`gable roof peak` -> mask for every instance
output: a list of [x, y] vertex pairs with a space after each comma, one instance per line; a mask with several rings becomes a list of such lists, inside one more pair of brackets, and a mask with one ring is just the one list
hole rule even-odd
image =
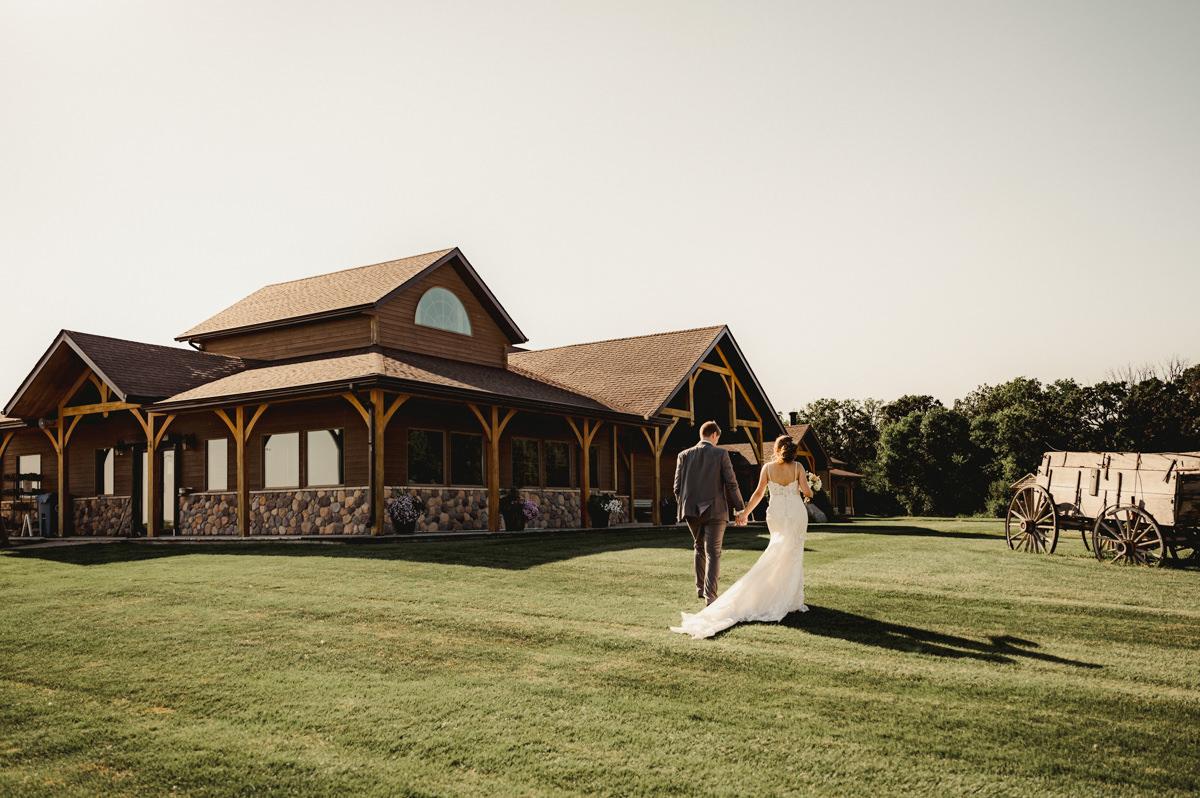
[[526, 338], [457, 246], [398, 259], [265, 285], [177, 337], [179, 341], [199, 341], [214, 337], [286, 326], [370, 311], [431, 272], [446, 265], [451, 265], [513, 344], [525, 342]]

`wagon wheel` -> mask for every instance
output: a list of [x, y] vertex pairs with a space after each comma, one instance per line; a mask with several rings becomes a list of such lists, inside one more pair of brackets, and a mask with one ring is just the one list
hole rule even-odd
[[1115, 562], [1125, 564], [1138, 564], [1158, 567], [1162, 565], [1166, 554], [1166, 548], [1160, 528], [1150, 514], [1135, 505], [1107, 508], [1097, 519], [1093, 531], [1093, 548], [1097, 559], [1103, 562]]
[[1007, 514], [1005, 527], [1007, 543], [1011, 549], [1037, 553], [1051, 553], [1055, 550], [1058, 539], [1058, 519], [1052, 499], [1047, 490], [1037, 485], [1029, 485], [1017, 491], [1012, 500]]

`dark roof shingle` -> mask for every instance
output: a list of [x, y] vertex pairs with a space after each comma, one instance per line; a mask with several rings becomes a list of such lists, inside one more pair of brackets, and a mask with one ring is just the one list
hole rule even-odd
[[214, 333], [334, 312], [351, 308], [372, 305], [453, 251], [446, 249], [400, 259], [265, 286], [180, 335], [178, 339], [188, 339]]
[[510, 352], [509, 363], [512, 370], [584, 395], [612, 408], [649, 418], [656, 413], [669, 399], [679, 384], [725, 330], [724, 326], [709, 327], [578, 344], [542, 350]]
[[549, 404], [593, 412], [612, 410], [590, 398], [505, 369], [407, 352], [388, 350], [362, 352], [251, 368], [170, 397], [160, 404], [164, 406], [200, 403], [229, 397], [258, 394], [378, 378], [399, 380], [441, 388], [540, 404]]
[[109, 380], [126, 396], [150, 399], [160, 399], [241, 371], [246, 367], [242, 359], [198, 351], [190, 348], [164, 346], [71, 331], [64, 331], [70, 338]]

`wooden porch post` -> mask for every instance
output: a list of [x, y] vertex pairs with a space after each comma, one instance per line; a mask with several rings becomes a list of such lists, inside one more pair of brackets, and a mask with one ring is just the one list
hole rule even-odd
[[488, 447], [487, 487], [488, 491], [488, 532], [499, 532], [500, 474], [500, 444], [503, 431], [516, 413], [516, 409], [509, 409], [502, 420], [499, 415], [500, 407], [491, 406], [489, 416], [485, 416], [475, 404], [466, 405], [477, 418], [482, 428]]
[[370, 466], [369, 492], [370, 496], [372, 535], [382, 535], [386, 525], [385, 514], [386, 503], [385, 444], [386, 430], [392, 418], [399, 409], [411, 396], [403, 394], [399, 395], [390, 404], [385, 406], [385, 395], [382, 389], [372, 389], [369, 394], [371, 406], [369, 411], [353, 393], [348, 392], [343, 394], [343, 398], [353, 406], [363, 419], [372, 438], [373, 457]]
[[655, 525], [661, 525], [662, 479], [662, 456], [668, 438], [680, 419], [676, 416], [665, 429], [658, 427], [653, 427], [653, 436], [645, 427], [641, 428], [642, 433], [646, 439], [654, 458], [654, 504], [652, 510], [652, 520]]
[[144, 413], [135, 407], [129, 410], [139, 422], [146, 436], [146, 470], [145, 474], [146, 490], [142, 498], [147, 516], [146, 531], [147, 537], [152, 538], [157, 536], [160, 530], [162, 503], [162, 492], [157, 477], [157, 449], [174, 419], [174, 415], [163, 416], [161, 425], [155, 426], [160, 416], [148, 412]]
[[67, 510], [67, 488], [68, 484], [67, 473], [68, 464], [67, 459], [67, 449], [71, 434], [81, 417], [72, 418], [69, 427], [65, 426], [66, 422], [62, 416], [60, 407], [60, 416], [53, 430], [42, 428], [49, 440], [56, 454], [57, 476], [57, 499], [58, 515], [56, 532], [59, 537], [65, 537], [68, 529]]
[[583, 419], [582, 430], [571, 417], [565, 417], [576, 437], [582, 452], [582, 459], [580, 471], [581, 521], [582, 528], [590, 528], [590, 518], [588, 514], [587, 506], [590, 499], [590, 449], [595, 437], [603, 422]]
[[223, 408], [214, 411], [229, 429], [234, 439], [235, 447], [237, 478], [237, 515], [239, 536], [246, 537], [250, 534], [249, 523], [250, 509], [248, 477], [245, 453], [246, 447], [255, 426], [270, 404], [265, 403], [258, 406], [247, 424], [245, 416], [245, 406], [235, 407], [233, 420]]

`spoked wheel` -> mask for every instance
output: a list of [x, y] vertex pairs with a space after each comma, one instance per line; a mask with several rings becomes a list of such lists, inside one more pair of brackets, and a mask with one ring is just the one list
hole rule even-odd
[[1093, 549], [1099, 561], [1160, 567], [1163, 563], [1167, 552], [1162, 532], [1151, 515], [1137, 506], [1108, 507], [1097, 519], [1093, 531]]
[[1029, 485], [1018, 490], [1011, 501], [1006, 518], [1006, 537], [1009, 547], [1014, 550], [1049, 554], [1055, 550], [1058, 539], [1058, 519], [1052, 499], [1047, 490], [1037, 485]]
[[1091, 534], [1085, 529], [1080, 530], [1083, 545], [1086, 551], [1090, 552], [1092, 551], [1091, 538]]

